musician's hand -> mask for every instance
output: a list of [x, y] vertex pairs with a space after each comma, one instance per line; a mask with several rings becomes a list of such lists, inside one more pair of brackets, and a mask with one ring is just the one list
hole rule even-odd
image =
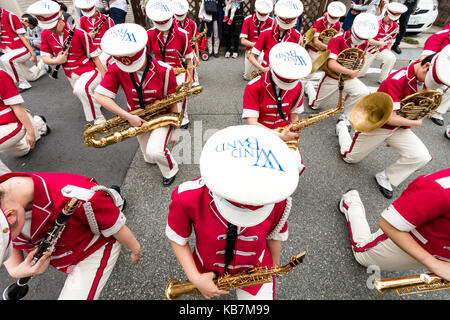
[[[49, 251], [42, 256], [35, 265], [31, 267], [33, 276], [34, 275], [39, 275], [45, 272], [50, 263], [50, 257], [52, 253], [53, 252]], [[26, 261], [28, 258], [28, 256], [32, 255], [31, 259], [30, 257], [30, 262], [37, 250], [37, 249], [28, 255]]]
[[278, 136], [284, 141], [288, 141], [296, 139], [299, 137], [298, 133], [290, 131], [292, 124], [291, 124], [285, 128], [280, 132], [276, 131]]
[[31, 54], [31, 59], [34, 65], [37, 66], [38, 64], [38, 62], [36, 54], [33, 52]]
[[423, 123], [423, 121], [426, 117], [416, 120], [413, 120], [413, 121], [410, 126], [414, 128], [416, 127], [420, 127]]
[[94, 39], [98, 33], [98, 32], [91, 31], [91, 32], [88, 33], [88, 35], [92, 38], [90, 39]]
[[141, 125], [146, 121], [135, 115], [129, 114], [128, 114], [127, 119], [126, 119], [132, 126], [137, 127], [141, 126]]
[[229, 292], [224, 290], [220, 290], [215, 284], [213, 280], [216, 276], [214, 272], [210, 272], [208, 273], [204, 273], [200, 274], [196, 277], [194, 279], [190, 279], [190, 280], [194, 285], [206, 299], [211, 299], [212, 297], [216, 297], [221, 295], [224, 294], [228, 294]]
[[357, 78], [359, 74], [359, 71], [361, 70], [350, 70], [348, 74], [352, 79], [355, 78]]
[[43, 255], [34, 266], [30, 265], [35, 253], [37, 252], [38, 248], [37, 248], [30, 252], [27, 256], [22, 262], [12, 269], [8, 271], [12, 277], [17, 278], [23, 278], [32, 276], [40, 274], [44, 272], [49, 265], [50, 261], [51, 251]]
[[173, 131], [171, 136], [170, 139], [170, 144], [172, 148], [173, 148], [176, 143], [177, 143], [179, 135], [178, 137], [178, 131], [177, 129]]
[[271, 69], [268, 67], [262, 67], [262, 69], [259, 69], [265, 73], [269, 71]]
[[68, 51], [63, 52], [61, 51], [55, 59], [54, 61], [57, 65], [66, 63], [68, 59]]
[[36, 140], [36, 137], [34, 133], [35, 132], [27, 132], [26, 137], [26, 142], [29, 146], [31, 150], [32, 149], [35, 147]]

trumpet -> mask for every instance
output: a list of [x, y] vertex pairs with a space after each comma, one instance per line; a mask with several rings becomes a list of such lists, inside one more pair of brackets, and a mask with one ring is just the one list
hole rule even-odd
[[374, 278], [373, 283], [375, 287], [381, 296], [388, 291], [396, 291], [397, 295], [401, 296], [417, 294], [427, 292], [450, 289], [450, 281], [443, 279], [432, 273], [422, 273], [422, 274], [397, 278], [379, 279]]

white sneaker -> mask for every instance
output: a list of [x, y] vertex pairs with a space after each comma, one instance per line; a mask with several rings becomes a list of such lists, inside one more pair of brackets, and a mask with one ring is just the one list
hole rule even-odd
[[238, 53], [236, 52], [234, 52], [232, 56], [232, 58], [236, 59], [238, 57]]
[[28, 89], [32, 87], [30, 83], [26, 80], [22, 81], [21, 80], [18, 84], [18, 88], [23, 89], [21, 90], [25, 90]]
[[230, 58], [230, 54], [231, 55], [229, 51], [228, 50], [225, 54], [225, 58]]
[[385, 173], [385, 171], [383, 171], [376, 174], [375, 177], [376, 180], [379, 185], [380, 186], [390, 191], [393, 191], [393, 188], [388, 178]]

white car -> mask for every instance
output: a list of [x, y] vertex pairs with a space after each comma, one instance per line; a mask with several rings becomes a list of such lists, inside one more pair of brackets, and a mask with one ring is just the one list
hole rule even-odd
[[415, 11], [410, 16], [407, 27], [406, 32], [411, 33], [419, 33], [424, 31], [428, 29], [432, 26], [436, 19], [438, 15], [438, 0], [418, 0], [417, 6]]

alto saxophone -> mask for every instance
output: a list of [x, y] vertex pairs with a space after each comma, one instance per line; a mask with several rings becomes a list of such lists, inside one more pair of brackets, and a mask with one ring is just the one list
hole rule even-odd
[[[253, 269], [232, 275], [229, 274], [223, 275], [214, 280], [213, 280], [217, 287], [222, 290], [236, 289], [267, 283], [273, 281], [273, 276], [280, 276], [285, 275], [302, 262], [307, 252], [303, 252], [299, 254], [291, 257], [289, 263], [283, 266], [275, 266], [269, 269], [266, 267], [256, 267]], [[168, 300], [178, 300], [183, 295], [198, 295], [202, 293], [189, 281], [181, 282], [177, 279], [173, 279], [168, 282], [165, 291], [165, 293]]]
[[396, 278], [382, 279], [374, 279], [373, 284], [382, 297], [385, 292], [393, 290], [400, 296], [416, 294], [440, 290], [450, 289], [450, 281], [443, 279], [432, 273], [422, 273], [422, 274], [410, 276]]
[[[319, 113], [306, 117], [286, 126], [281, 127], [277, 128], [278, 133], [284, 130], [291, 125], [290, 131], [299, 133], [304, 128], [317, 123], [322, 120], [340, 112], [344, 108], [343, 101], [343, 92], [344, 82], [342, 76], [339, 79], [339, 96], [338, 105], [334, 108], [329, 109]], [[299, 137], [296, 139], [286, 141], [287, 146], [295, 151], [297, 149], [299, 141]]]
[[[85, 127], [84, 136], [84, 144], [89, 147], [102, 148], [135, 136], [164, 126], [171, 125], [177, 128], [182, 124], [183, 112], [175, 113], [159, 114], [173, 104], [185, 99], [186, 97], [200, 93], [203, 89], [200, 85], [187, 90], [185, 89], [181, 90], [180, 84], [176, 92], [162, 99], [149, 104], [142, 109], [140, 108], [129, 112], [141, 118], [146, 121], [141, 126], [137, 127], [131, 126], [127, 120], [119, 116], [114, 117], [102, 123], [94, 125], [88, 123]], [[96, 136], [103, 134], [100, 138]]]

